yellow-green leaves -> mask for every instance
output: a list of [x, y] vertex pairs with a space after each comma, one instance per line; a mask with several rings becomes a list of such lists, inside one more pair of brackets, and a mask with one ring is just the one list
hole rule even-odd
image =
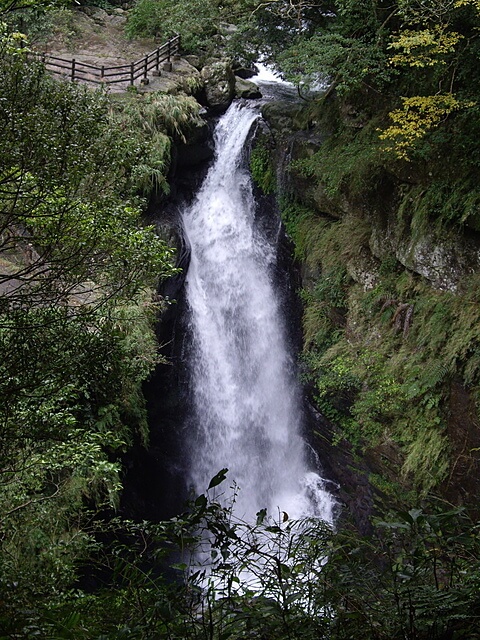
[[8, 25], [4, 22], [0, 20], [0, 55], [16, 55], [28, 51], [27, 42], [27, 38], [23, 33], [17, 32], [13, 32], [8, 29]]
[[401, 109], [393, 110], [389, 115], [393, 124], [380, 134], [380, 138], [388, 143], [384, 150], [392, 152], [399, 158], [409, 160], [409, 154], [419, 140], [423, 138], [430, 130], [436, 127], [452, 113], [464, 108], [472, 107], [476, 103], [459, 100], [451, 93], [428, 96], [416, 96], [408, 98], [402, 98], [403, 105]]
[[407, 29], [392, 38], [391, 44], [387, 48], [392, 49], [396, 52], [390, 59], [391, 64], [400, 66], [421, 67], [427, 67], [446, 63], [445, 55], [454, 52], [456, 46], [463, 37], [461, 34], [454, 32], [446, 32], [442, 26], [438, 25], [432, 28], [428, 28], [418, 31]]
[[480, 12], [480, 0], [457, 0], [455, 3], [455, 7], [458, 8], [465, 6], [473, 6], [476, 10]]
[[[392, 124], [380, 134], [380, 139], [386, 141], [385, 150], [392, 152], [399, 158], [409, 160], [411, 153], [421, 139], [444, 122], [453, 112], [474, 106], [475, 102], [460, 98], [457, 93], [459, 70], [463, 69], [461, 62], [463, 53], [471, 51], [472, 43], [471, 32], [479, 27], [476, 15], [470, 15], [470, 31], [463, 26], [460, 17], [460, 10], [464, 7], [470, 6], [480, 11], [480, 0], [399, 0], [398, 13], [402, 20], [401, 30], [391, 36], [387, 49], [390, 53], [389, 62], [393, 67], [417, 70], [434, 70], [434, 77], [431, 71], [424, 86], [413, 90], [417, 95], [402, 98], [402, 106], [388, 113]], [[442, 91], [442, 87], [447, 87], [447, 91]]]

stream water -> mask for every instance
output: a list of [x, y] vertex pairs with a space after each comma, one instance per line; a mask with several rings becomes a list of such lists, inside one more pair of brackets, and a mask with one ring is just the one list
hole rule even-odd
[[266, 508], [273, 516], [284, 511], [292, 518], [316, 516], [332, 523], [334, 502], [317, 470], [307, 464], [306, 445], [302, 437], [302, 402], [294, 358], [287, 339], [286, 320], [275, 284], [276, 243], [263, 232], [258, 220], [250, 175], [246, 166], [244, 149], [252, 126], [259, 116], [257, 104], [236, 102], [220, 119], [215, 130], [216, 157], [194, 201], [182, 214], [184, 233], [192, 251], [186, 284], [191, 339], [187, 353], [192, 407], [187, 425], [190, 484], [196, 493], [205, 492], [211, 478], [223, 468], [228, 468], [227, 483], [222, 484], [223, 499], [227, 504], [235, 493], [235, 515], [251, 522], [259, 510]]

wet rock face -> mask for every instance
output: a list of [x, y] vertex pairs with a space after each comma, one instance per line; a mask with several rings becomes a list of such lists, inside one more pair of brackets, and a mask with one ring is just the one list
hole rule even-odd
[[447, 240], [443, 243], [437, 239], [424, 235], [420, 240], [408, 242], [398, 247], [396, 254], [398, 260], [408, 268], [425, 277], [435, 289], [455, 291], [462, 276], [471, 271], [478, 271], [480, 264], [480, 251], [467, 247], [465, 242], [456, 242], [452, 239]]
[[221, 113], [226, 110], [233, 100], [235, 93], [235, 77], [231, 67], [227, 61], [217, 61], [205, 66], [201, 71], [201, 75], [204, 82], [204, 92], [206, 105], [213, 113]]
[[333, 445], [334, 426], [310, 404], [307, 404], [307, 428], [312, 435], [308, 438], [312, 447], [316, 452], [322, 468], [322, 476], [328, 479], [327, 487], [337, 502], [337, 517], [340, 523], [351, 525], [363, 535], [367, 535], [372, 531], [371, 518], [376, 512], [376, 502], [382, 498], [369, 481], [369, 477], [372, 472], [371, 461], [361, 459], [354, 454], [350, 446], [344, 441]]
[[122, 515], [137, 521], [144, 520], [159, 521], [179, 514], [189, 497], [189, 488], [186, 483], [186, 461], [183, 453], [185, 437], [183, 429], [185, 413], [187, 407], [186, 376], [184, 361], [184, 344], [187, 340], [186, 307], [183, 290], [190, 257], [189, 249], [181, 233], [178, 217], [180, 208], [191, 199], [201, 183], [214, 149], [210, 126], [207, 122], [189, 130], [185, 144], [177, 143], [174, 147], [169, 181], [171, 189], [168, 199], [160, 195], [151, 199], [148, 211], [149, 221], [154, 223], [158, 235], [177, 250], [177, 266], [181, 271], [164, 282], [158, 292], [160, 297], [169, 301], [158, 320], [157, 333], [159, 352], [165, 359], [165, 363], [160, 363], [143, 386], [148, 416], [149, 442], [147, 448], [142, 442], [136, 442], [123, 459], [124, 485], [120, 507]]
[[243, 79], [248, 79], [252, 77], [258, 73], [258, 69], [256, 67], [252, 66], [251, 68], [243, 67], [234, 67], [234, 72], [236, 77]]
[[463, 277], [480, 270], [480, 251], [479, 244], [472, 238], [464, 237], [456, 234], [446, 235], [434, 229], [426, 230], [413, 236], [404, 234], [399, 237], [396, 221], [391, 221], [386, 229], [378, 227], [373, 228], [370, 246], [373, 254], [381, 259], [393, 253], [398, 261], [408, 269], [428, 280], [434, 289], [454, 292]]
[[284, 100], [279, 100], [270, 102], [264, 105], [262, 109], [262, 116], [272, 129], [281, 134], [288, 135], [294, 132], [305, 128], [305, 124], [301, 116], [304, 110], [304, 106], [296, 101]]
[[202, 124], [197, 126], [190, 131], [186, 142], [182, 144], [178, 143], [175, 148], [174, 156], [177, 173], [182, 170], [190, 169], [212, 159], [214, 155], [214, 145], [211, 136], [210, 129], [206, 121]]
[[181, 323], [181, 318], [185, 311], [181, 290], [183, 283], [180, 276], [177, 282], [167, 282], [172, 299], [178, 297], [177, 301], [165, 310], [158, 326], [158, 338], [163, 356], [168, 359], [168, 364], [159, 364], [150, 378], [144, 385], [143, 390], [147, 404], [149, 431], [149, 439], [148, 448], [138, 441], [124, 458], [124, 487], [121, 503], [121, 511], [124, 516], [138, 521], [148, 519], [156, 522], [178, 514], [188, 497], [188, 487], [185, 481], [186, 474], [182, 443], [185, 438], [182, 427], [186, 404], [185, 392], [185, 373], [182, 364], [182, 336], [186, 330]]

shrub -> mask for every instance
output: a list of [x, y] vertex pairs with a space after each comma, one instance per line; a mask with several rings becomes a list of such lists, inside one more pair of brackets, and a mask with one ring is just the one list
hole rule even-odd
[[135, 37], [156, 36], [165, 40], [177, 33], [181, 35], [182, 49], [188, 53], [196, 53], [200, 50], [209, 49], [209, 40], [217, 32], [217, 25], [221, 17], [218, 9], [214, 3], [207, 0], [189, 0], [185, 2], [178, 2], [174, 0], [138, 0], [131, 11], [126, 27], [126, 32], [129, 38]]

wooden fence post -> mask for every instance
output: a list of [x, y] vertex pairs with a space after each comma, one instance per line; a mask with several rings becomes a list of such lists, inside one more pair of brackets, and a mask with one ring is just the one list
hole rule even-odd
[[[113, 67], [103, 65], [99, 66], [84, 64], [80, 60], [78, 66], [75, 58], [70, 60], [48, 56], [45, 52], [41, 53], [30, 54], [41, 61], [45, 66], [50, 65], [50, 72], [65, 77], [68, 71], [72, 82], [76, 81], [83, 82], [97, 82], [84, 75], [98, 77], [99, 73], [102, 82], [129, 82], [130, 86], [134, 86], [137, 72], [139, 77], [143, 76], [142, 84], [148, 84], [148, 72], [150, 63], [155, 66], [156, 70], [155, 76], [160, 75], [160, 64], [167, 60], [171, 69], [171, 59], [180, 51], [180, 36], [177, 34], [156, 50], [148, 54], [142, 59], [130, 63], [130, 64]], [[118, 73], [105, 73], [111, 70], [123, 69]], [[120, 80], [110, 80], [111, 76], [121, 76]], [[29, 54], [25, 53], [25, 57], [29, 59]], [[123, 70], [129, 68], [129, 72]], [[126, 74], [130, 78], [124, 78]], [[57, 64], [57, 61], [64, 64]], [[92, 72], [87, 70], [92, 68]], [[70, 68], [66, 65], [70, 64]]]

